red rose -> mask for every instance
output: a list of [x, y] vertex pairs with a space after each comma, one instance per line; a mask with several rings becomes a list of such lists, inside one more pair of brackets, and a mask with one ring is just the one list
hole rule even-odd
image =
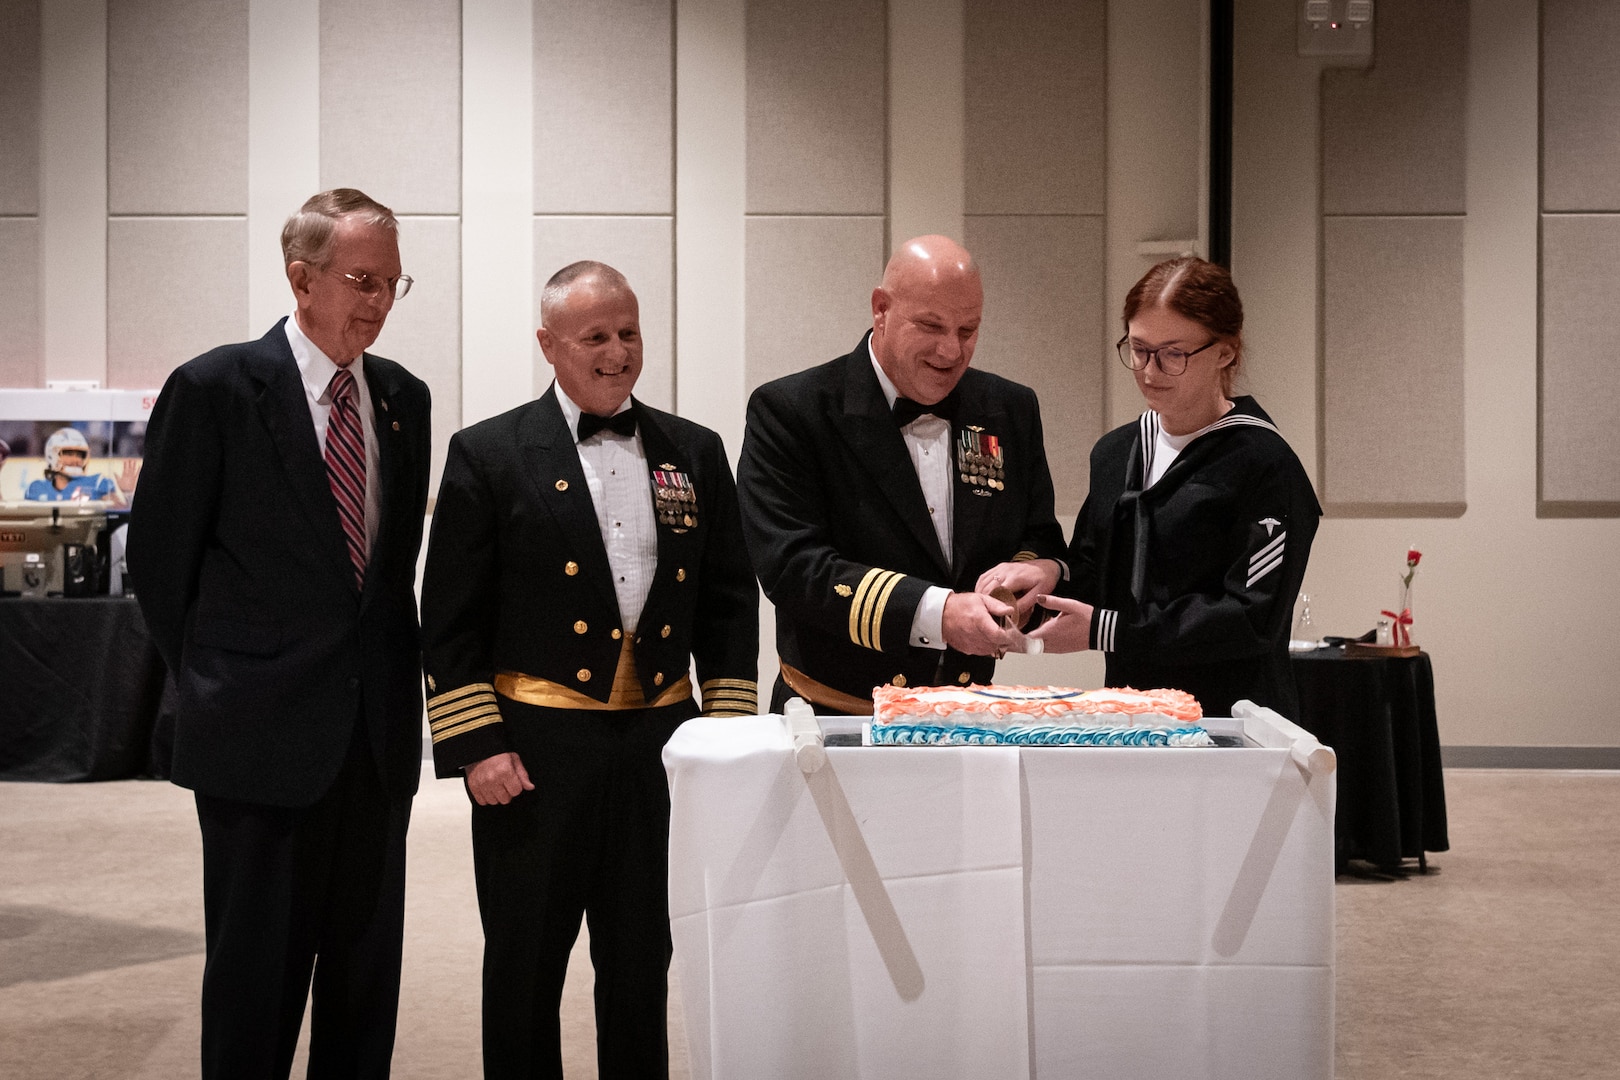
[[1419, 564], [1421, 557], [1421, 552], [1414, 548], [1408, 550], [1406, 558], [1408, 567], [1414, 567]]

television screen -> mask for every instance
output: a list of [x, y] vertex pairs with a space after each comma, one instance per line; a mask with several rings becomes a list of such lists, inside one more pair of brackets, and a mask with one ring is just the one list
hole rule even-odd
[[156, 394], [148, 392], [0, 390], [0, 502], [93, 503], [113, 508], [128, 507], [138, 485], [148, 415]]

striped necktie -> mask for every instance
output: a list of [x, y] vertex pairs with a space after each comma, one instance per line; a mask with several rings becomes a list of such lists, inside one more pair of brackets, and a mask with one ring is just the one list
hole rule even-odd
[[367, 555], [366, 511], [366, 460], [364, 438], [356, 401], [355, 378], [349, 368], [340, 368], [332, 378], [328, 392], [331, 408], [327, 426], [325, 456], [329, 482], [335, 499], [355, 574], [356, 588], [362, 587]]

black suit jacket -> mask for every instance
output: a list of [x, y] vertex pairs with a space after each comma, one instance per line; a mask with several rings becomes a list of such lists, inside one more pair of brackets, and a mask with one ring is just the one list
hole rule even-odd
[[[510, 749], [492, 680], [502, 671], [540, 678], [606, 703], [622, 646], [622, 627], [607, 554], [576, 444], [552, 389], [534, 401], [453, 435], [436, 505], [423, 582], [424, 657], [437, 772], [452, 777], [469, 764]], [[753, 715], [757, 710], [758, 593], [743, 545], [734, 484], [721, 439], [709, 429], [637, 402], [641, 440], [650, 470], [675, 471], [690, 477], [697, 501], [692, 523], [658, 524], [658, 561], [634, 641], [635, 664], [646, 700], [652, 701], [695, 663], [706, 713]]]
[[391, 361], [367, 354], [362, 358], [380, 452], [380, 524], [358, 592], [305, 393], [281, 320], [259, 341], [220, 347], [181, 366], [170, 376], [152, 413], [127, 547], [132, 577], [150, 631], [176, 680], [180, 699], [171, 773], [174, 782], [204, 794], [275, 805], [306, 807], [326, 792], [344, 760], [356, 723], [361, 721], [388, 793], [406, 797], [417, 788], [421, 754], [420, 646], [413, 580], [424, 522], [430, 454], [430, 394], [425, 384]]
[[[928, 685], [939, 675], [940, 651], [909, 644], [913, 614], [930, 585], [970, 592], [983, 570], [1007, 560], [1065, 556], [1045, 452], [1037, 397], [1030, 388], [970, 367], [958, 384], [960, 410], [953, 427], [953, 448], [967, 435], [999, 438], [1005, 457], [1004, 487], [968, 483], [956, 469], [951, 563], [945, 561], [912, 463], [871, 364], [866, 337], [850, 355], [764, 385], [751, 396], [738, 476], [745, 536], [763, 588], [777, 609], [777, 649], [782, 660], [836, 690], [868, 699], [877, 684]], [[952, 682], [989, 682], [994, 660], [945, 651], [944, 676]]]

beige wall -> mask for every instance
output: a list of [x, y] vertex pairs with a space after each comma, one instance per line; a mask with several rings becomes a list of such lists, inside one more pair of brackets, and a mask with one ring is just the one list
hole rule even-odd
[[[1417, 637], [1434, 657], [1442, 742], [1454, 745], [1614, 745], [1620, 742], [1614, 707], [1601, 703], [1600, 678], [1620, 665], [1620, 582], [1612, 555], [1620, 541], [1620, 521], [1537, 518], [1537, 30], [1535, 6], [1511, 0], [1473, 0], [1468, 35], [1461, 379], [1452, 392], [1462, 401], [1466, 508], [1457, 518], [1329, 518], [1318, 536], [1305, 586], [1323, 632], [1352, 633], [1366, 628], [1396, 597], [1403, 554], [1409, 542], [1425, 552], [1414, 593]], [[1235, 150], [1234, 272], [1244, 290], [1255, 387], [1306, 462], [1315, 460], [1316, 366], [1282, 359], [1318, 356], [1318, 62], [1294, 56], [1292, 0], [1257, 0], [1239, 5]], [[1413, 459], [1405, 467], [1421, 473], [1426, 463]]]
[[[522, 402], [547, 375], [532, 343], [537, 287], [565, 258], [614, 252], [644, 291], [650, 341], [649, 398], [718, 428], [736, 454], [747, 390], [763, 378], [830, 358], [862, 332], [869, 288], [893, 243], [930, 228], [981, 238], [992, 280], [982, 361], [1041, 390], [1066, 527], [1083, 497], [1084, 455], [1095, 433], [1131, 419], [1141, 402], [1109, 351], [1124, 289], [1165, 252], [1204, 244], [1205, 30], [1202, 0], [887, 0], [841, 0], [832, 8], [741, 0], [416, 0], [402, 7], [359, 0], [234, 0], [198, 20], [196, 0], [144, 0], [140, 5], [0, 3], [0, 24], [37, 34], [38, 49], [11, 40], [0, 128], [0, 246], [7, 251], [1, 380], [25, 385], [57, 377], [155, 381], [214, 337], [257, 335], [282, 306], [274, 232], [299, 198], [321, 184], [361, 183], [405, 213], [404, 258], [419, 284], [391, 322], [385, 344], [434, 386], [439, 447], [454, 428]], [[1537, 518], [1538, 33], [1535, 4], [1471, 0], [1466, 38], [1460, 374], [1424, 390], [1461, 403], [1461, 432], [1444, 447], [1464, 499], [1457, 517], [1334, 517], [1323, 523], [1307, 584], [1322, 632], [1359, 633], [1391, 602], [1408, 542], [1427, 553], [1417, 581], [1418, 638], [1435, 654], [1442, 734], [1447, 744], [1620, 745], [1620, 733], [1579, 676], [1615, 668], [1620, 604], [1610, 558], [1620, 521]], [[1295, 55], [1295, 0], [1244, 0], [1238, 4], [1233, 267], [1248, 307], [1249, 384], [1314, 471], [1323, 457], [1322, 62]], [[216, 290], [189, 321], [141, 269], [143, 250], [205, 263]], [[581, 41], [612, 42], [639, 49], [636, 77], [619, 85], [573, 70]], [[1097, 656], [1009, 661], [1006, 680], [1097, 684]], [[182, 103], [188, 138], [172, 145], [167, 94], [217, 67], [219, 94]], [[165, 78], [164, 41], [183, 49], [181, 80]], [[396, 53], [422, 76], [387, 90]], [[1007, 135], [1046, 140], [1021, 162]], [[1018, 48], [1037, 39], [1066, 60]], [[178, 154], [197, 164], [171, 177]]]

